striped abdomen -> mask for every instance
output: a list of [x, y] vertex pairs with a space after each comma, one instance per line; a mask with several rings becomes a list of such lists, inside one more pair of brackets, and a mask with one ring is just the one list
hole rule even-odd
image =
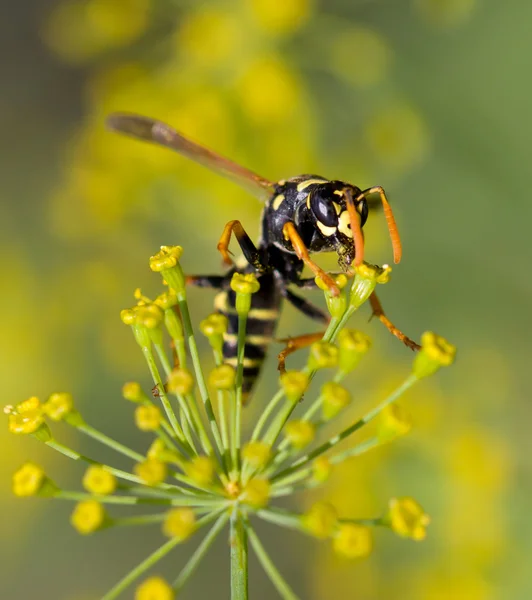
[[[245, 396], [249, 395], [258, 376], [266, 355], [267, 349], [272, 339], [278, 322], [281, 297], [275, 278], [270, 273], [257, 276], [260, 286], [259, 291], [252, 295], [251, 307], [247, 320], [245, 348], [244, 352], [243, 389]], [[225, 362], [236, 368], [237, 362], [237, 352], [238, 318], [235, 307], [235, 291], [228, 289], [221, 292], [216, 296], [215, 303], [216, 310], [228, 317], [228, 330], [224, 337], [223, 353]]]

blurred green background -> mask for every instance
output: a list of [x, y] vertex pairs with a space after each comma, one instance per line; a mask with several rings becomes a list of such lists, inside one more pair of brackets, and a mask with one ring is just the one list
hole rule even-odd
[[[332, 499], [344, 514], [377, 515], [392, 495], [413, 495], [433, 517], [427, 540], [419, 545], [377, 531], [374, 555], [364, 562], [346, 563], [332, 556], [329, 548], [295, 534], [263, 529], [267, 548], [273, 551], [283, 572], [303, 598], [434, 600], [524, 599], [532, 597], [530, 501], [531, 488], [529, 375], [532, 286], [528, 275], [530, 260], [529, 146], [532, 135], [530, 73], [532, 4], [526, 0], [322, 0], [241, 0], [225, 1], [136, 0], [34, 1], [10, 5], [10, 15], [0, 21], [2, 43], [0, 256], [1, 272], [1, 376], [4, 405], [66, 389], [73, 392], [88, 421], [135, 448], [146, 448], [150, 440], [132, 426], [131, 407], [120, 399], [121, 383], [132, 378], [148, 382], [140, 353], [118, 317], [119, 309], [132, 304], [135, 286], [155, 294], [160, 284], [147, 267], [147, 257], [162, 244], [180, 243], [185, 249], [183, 264], [190, 273], [220, 273], [216, 242], [227, 220], [239, 218], [251, 233], [257, 231], [261, 205], [227, 182], [176, 156], [105, 132], [102, 121], [110, 110], [130, 110], [167, 120], [182, 131], [274, 180], [309, 171], [350, 181], [361, 187], [382, 184], [392, 200], [404, 245], [404, 258], [380, 296], [391, 318], [412, 337], [432, 328], [459, 346], [457, 365], [423, 384], [404, 401], [416, 424], [408, 438], [347, 465], [319, 495]], [[1, 599], [87, 600], [96, 598], [160, 543], [156, 530], [111, 531], [83, 539], [68, 524], [69, 506], [58, 502], [14, 499], [9, 489], [10, 475], [26, 458], [40, 462], [62, 486], [78, 487], [83, 469], [31, 440], [6, 435], [0, 437]], [[352, 416], [390, 389], [407, 372], [412, 355], [363, 314], [356, 325], [374, 337], [374, 350], [350, 384], [360, 402]], [[228, 597], [227, 544], [221, 539], [182, 598]], [[391, 252], [382, 215], [373, 215], [367, 226], [367, 258], [376, 263], [390, 260]], [[314, 330], [315, 326], [287, 307], [280, 326], [284, 335]], [[273, 360], [246, 417], [252, 421], [272, 390]], [[273, 588], [253, 563], [251, 597], [258, 600], [275, 597]], [[111, 459], [97, 447], [59, 427], [63, 440], [101, 460]], [[191, 291], [195, 321], [211, 311], [212, 292]], [[160, 569], [171, 577], [183, 563], [191, 548], [183, 545]]]

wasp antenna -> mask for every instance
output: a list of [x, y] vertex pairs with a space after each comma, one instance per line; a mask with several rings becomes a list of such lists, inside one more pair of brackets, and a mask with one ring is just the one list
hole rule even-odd
[[350, 219], [351, 229], [353, 235], [353, 239], [355, 251], [355, 260], [354, 262], [355, 266], [362, 264], [364, 257], [364, 239], [361, 226], [361, 217], [357, 211], [354, 202], [351, 191], [345, 188], [344, 192], [346, 199], [346, 205]]

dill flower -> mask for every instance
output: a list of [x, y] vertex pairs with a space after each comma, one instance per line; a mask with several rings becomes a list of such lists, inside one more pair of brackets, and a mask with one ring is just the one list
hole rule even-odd
[[[423, 540], [429, 519], [419, 504], [410, 497], [392, 499], [385, 514], [356, 518], [341, 514], [329, 501], [318, 502], [302, 513], [278, 507], [277, 499], [324, 484], [337, 464], [387, 443], [408, 431], [411, 421], [396, 402], [411, 387], [454, 361], [455, 347], [434, 333], [423, 334], [421, 351], [414, 358], [412, 370], [395, 389], [363, 416], [351, 416], [351, 390], [342, 380], [371, 348], [368, 336], [347, 327], [350, 317], [370, 296], [376, 285], [388, 282], [389, 270], [364, 263], [356, 268], [353, 280], [335, 277], [344, 300], [334, 302], [328, 289], [323, 290], [332, 318], [323, 338], [309, 347], [306, 364], [301, 370], [286, 370], [280, 376], [279, 387], [263, 408], [249, 434], [242, 432], [243, 381], [247, 319], [253, 294], [260, 288], [254, 274], [235, 274], [231, 285], [237, 296], [238, 327], [236, 364], [224, 364], [222, 348], [228, 318], [212, 314], [199, 324], [212, 349], [215, 367], [207, 369], [201, 363], [187, 300], [186, 278], [180, 262], [184, 251], [178, 246], [165, 246], [149, 260], [151, 269], [160, 273], [167, 288], [154, 302], [136, 290], [136, 306], [121, 311], [121, 320], [129, 326], [146, 362], [154, 386], [149, 396], [135, 380], [124, 384], [121, 396], [135, 404], [134, 419], [138, 427], [153, 436], [148, 449], [138, 452], [86, 422], [67, 393], [52, 393], [43, 405], [35, 396], [5, 409], [11, 433], [31, 435], [47, 447], [86, 465], [81, 491], [61, 489], [35, 463], [26, 463], [13, 475], [13, 492], [18, 496], [47, 496], [76, 503], [70, 521], [79, 534], [86, 535], [117, 527], [159, 524], [166, 541], [125, 576], [103, 598], [116, 599], [135, 583], [137, 600], [166, 600], [176, 597], [216, 538], [229, 527], [231, 563], [231, 598], [237, 600], [247, 598], [247, 550], [250, 545], [283, 598], [296, 598], [254, 531], [256, 519], [300, 531], [318, 540], [329, 540], [335, 553], [346, 558], [363, 558], [373, 550], [373, 527], [385, 527], [402, 537]], [[124, 470], [81, 454], [56, 440], [52, 430], [59, 420], [131, 461]], [[172, 583], [147, 572], [178, 545], [193, 539], [202, 528], [208, 531]], [[378, 426], [375, 434], [350, 445], [344, 442], [375, 419]], [[345, 421], [324, 441], [317, 437], [324, 425], [332, 427], [341, 412]], [[149, 507], [146, 513], [120, 516], [120, 507]], [[322, 368], [328, 380], [315, 391], [312, 377]], [[294, 412], [300, 405], [303, 415], [294, 419]]]

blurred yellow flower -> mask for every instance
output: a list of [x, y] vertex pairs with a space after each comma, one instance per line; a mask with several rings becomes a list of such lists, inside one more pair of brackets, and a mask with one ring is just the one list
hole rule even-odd
[[167, 536], [184, 540], [191, 536], [196, 531], [196, 520], [194, 512], [191, 508], [186, 507], [184, 508], [178, 508], [170, 510], [166, 515], [166, 518], [163, 524], [163, 533]]
[[84, 488], [92, 494], [101, 495], [105, 495], [112, 494], [115, 490], [117, 486], [117, 482], [115, 476], [107, 470], [102, 465], [92, 465], [86, 470], [82, 481]]
[[367, 527], [362, 525], [351, 523], [343, 523], [339, 525], [338, 530], [333, 539], [333, 547], [336, 553], [347, 558], [361, 558], [369, 555], [372, 549], [372, 535], [371, 530]]
[[87, 535], [93, 533], [102, 527], [105, 521], [106, 515], [105, 510], [101, 503], [95, 500], [87, 500], [78, 503], [75, 508], [71, 516], [71, 524], [80, 534]]
[[34, 496], [39, 492], [45, 480], [46, 475], [43, 469], [34, 463], [30, 462], [26, 462], [13, 475], [12, 485], [13, 493], [17, 496]]
[[152, 576], [145, 580], [137, 587], [135, 595], [135, 600], [174, 600], [175, 595], [170, 585], [162, 577], [156, 576]]
[[394, 532], [403, 537], [408, 537], [415, 540], [423, 540], [426, 536], [426, 528], [430, 521], [430, 518], [424, 512], [422, 508], [413, 498], [407, 497], [401, 498], [391, 498], [389, 506], [388, 519], [391, 527]]
[[314, 3], [310, 0], [284, 0], [281, 2], [275, 2], [271, 0], [245, 0], [250, 7], [256, 20], [262, 28], [270, 33], [279, 35], [291, 33], [300, 28], [308, 19], [312, 11], [312, 5]]

